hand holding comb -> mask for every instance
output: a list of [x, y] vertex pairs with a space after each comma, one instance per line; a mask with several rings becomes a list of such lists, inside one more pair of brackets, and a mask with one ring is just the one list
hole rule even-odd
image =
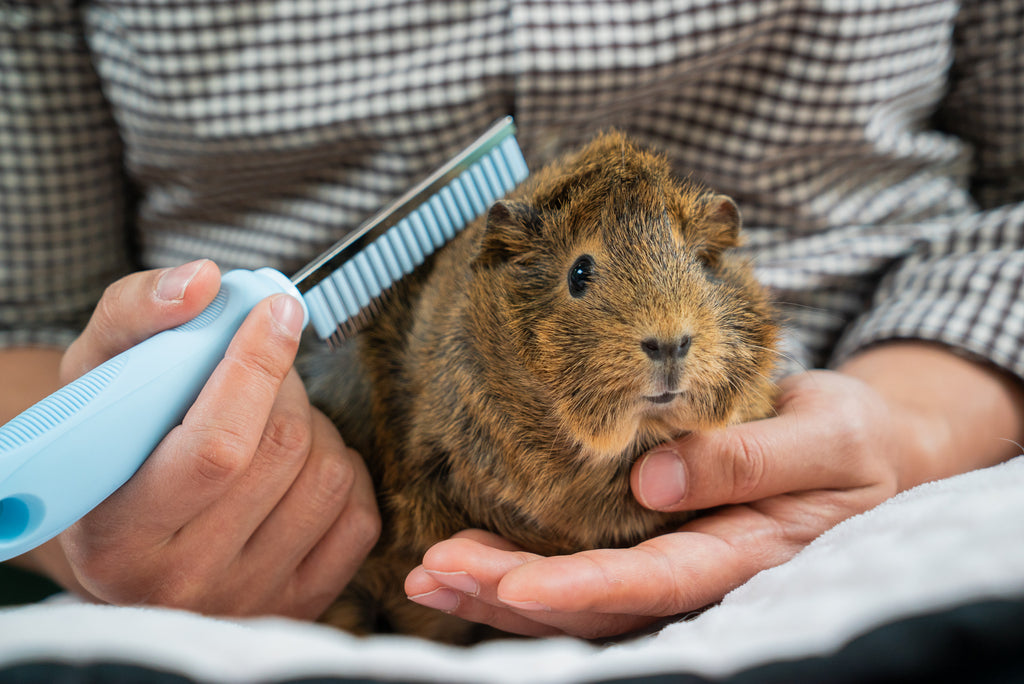
[[156, 335], [111, 359], [46, 398], [0, 427], [0, 561], [15, 557], [47, 541], [81, 518], [128, 480], [171, 429], [179, 423], [218, 364], [239, 325], [257, 301], [283, 291], [300, 299], [317, 335], [331, 344], [355, 334], [372, 316], [390, 286], [412, 270], [529, 174], [515, 138], [512, 118], [505, 118], [439, 169], [290, 278], [273, 269], [237, 270], [224, 274], [219, 295], [199, 316], [183, 325]]

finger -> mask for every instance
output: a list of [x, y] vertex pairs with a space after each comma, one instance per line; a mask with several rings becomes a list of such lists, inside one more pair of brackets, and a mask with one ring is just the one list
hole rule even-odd
[[458, 532], [452, 536], [452, 539], [467, 539], [489, 547], [502, 550], [516, 552], [524, 550], [513, 542], [501, 536], [482, 529], [470, 528]]
[[[311, 432], [312, 411], [303, 385], [296, 372], [292, 369], [281, 384], [251, 462], [235, 483], [200, 515], [189, 521], [179, 534], [187, 534], [199, 540], [217, 538], [227, 546], [240, 549], [248, 544], [255, 533], [280, 504], [308, 464], [313, 440]], [[286, 536], [277, 539], [281, 546], [295, 538]]]
[[[697, 538], [693, 535], [671, 534], [635, 548], [590, 551], [568, 556], [546, 558], [510, 571], [499, 585], [498, 596], [505, 604], [534, 615], [539, 620], [560, 619], [562, 628], [570, 630], [580, 622], [572, 616], [596, 614], [645, 616], [651, 619], [691, 611], [716, 600], [746, 579], [746, 563], [737, 563], [736, 557], [722, 563], [722, 543], [713, 537]], [[710, 577], [700, 575], [705, 569], [719, 574], [726, 565], [730, 571]]]
[[[540, 556], [522, 550], [510, 542], [496, 535], [480, 530], [467, 530], [434, 545], [424, 555], [422, 566], [426, 575], [440, 584], [491, 603], [498, 604], [496, 589], [503, 576], [513, 568], [538, 560]], [[422, 587], [410, 587], [407, 582], [406, 592], [422, 593]]]
[[[456, 599], [455, 608], [444, 611], [468, 621], [485, 624], [508, 633], [532, 637], [544, 637], [560, 635], [569, 635], [586, 639], [596, 639], [627, 634], [641, 629], [656, 621], [653, 617], [621, 614], [587, 613], [561, 613], [554, 611], [543, 612], [539, 611], [527, 612], [501, 605], [494, 605], [473, 597], [452, 592]], [[438, 590], [438, 594], [453, 591], [443, 588]]]
[[530, 598], [521, 604], [498, 595], [506, 575], [535, 564], [545, 564], [552, 560], [517, 550], [515, 546], [497, 536], [479, 531], [470, 531], [432, 547], [424, 557], [424, 564], [409, 574], [405, 586], [408, 596], [415, 602], [456, 615], [461, 618], [490, 625], [501, 630], [528, 636], [544, 636], [561, 633], [590, 638], [623, 633], [637, 629], [651, 622], [652, 618], [641, 615], [624, 615], [592, 611], [561, 611], [537, 604]]
[[[525, 616], [506, 606], [489, 603], [436, 582], [421, 566], [413, 570], [407, 578], [406, 587], [410, 600], [420, 605], [454, 615], [466, 620], [487, 625], [506, 632], [532, 637], [555, 636], [563, 633], [559, 629]], [[422, 587], [415, 593], [411, 593], [414, 586]]]
[[408, 596], [413, 602], [511, 633], [536, 637], [560, 634], [558, 629], [524, 616], [496, 599], [496, 587], [507, 570], [540, 557], [519, 550], [515, 545], [500, 537], [480, 530], [467, 530], [435, 545], [424, 555], [424, 564], [410, 572], [406, 579], [405, 588]]
[[125, 510], [147, 510], [147, 516], [135, 521], [136, 526], [149, 528], [153, 534], [175, 533], [225, 493], [247, 469], [259, 443], [279, 389], [294, 360], [302, 324], [302, 309], [290, 295], [274, 295], [257, 304], [243, 322], [218, 366], [179, 426], [172, 430], [135, 476], [116, 494], [134, 498], [138, 504]]
[[61, 375], [65, 382], [75, 379], [110, 358], [158, 332], [174, 327], [194, 318], [217, 294], [220, 281], [219, 271], [214, 263], [205, 259], [184, 264], [175, 268], [159, 269], [129, 275], [110, 285], [105, 292], [84, 331], [69, 347], [62, 360]]
[[293, 583], [305, 593], [306, 606], [305, 615], [311, 618], [322, 613], [354, 576], [377, 541], [381, 531], [381, 521], [370, 476], [362, 460], [357, 453], [346, 448], [345, 452], [351, 460], [354, 477], [342, 510], [334, 518], [328, 530], [321, 537], [301, 562]]
[[785, 497], [754, 506], [731, 506], [689, 523], [680, 531], [653, 538], [631, 548], [586, 551], [569, 556], [547, 558], [513, 569], [501, 580], [497, 594], [502, 601], [533, 612], [589, 612], [668, 616], [696, 610], [714, 602], [762, 570], [783, 563], [843, 515], [837, 511], [835, 518], [821, 519], [821, 511], [829, 508], [818, 494], [808, 494], [806, 499]]
[[[333, 425], [324, 415], [315, 410], [311, 415], [314, 436], [300, 472], [246, 543], [236, 571], [252, 579], [244, 585], [265, 588], [276, 595], [267, 595], [265, 605], [277, 605], [276, 612], [309, 619], [317, 617], [338, 594], [357, 569], [376, 540], [380, 525], [369, 475], [357, 454], [345, 446]], [[241, 480], [235, 489], [246, 487]]]
[[[314, 425], [308, 456], [293, 482], [248, 541], [245, 552], [247, 558], [274, 556], [281, 569], [298, 567], [346, 513], [359, 516], [358, 510], [369, 508], [371, 513], [375, 510], [369, 476], [357, 453], [346, 447], [331, 422], [320, 411], [312, 411], [310, 418]], [[365, 540], [333, 559], [336, 565], [352, 565], [352, 556], [361, 556], [368, 552]], [[358, 527], [374, 527], [371, 514], [349, 521]], [[352, 534], [353, 541], [360, 535]]]
[[692, 433], [676, 441], [657, 448], [640, 458], [631, 471], [631, 487], [638, 501], [647, 508], [666, 511], [695, 510], [728, 504], [749, 502], [791, 492], [863, 486], [872, 482], [868, 460], [858, 460], [866, 434], [871, 434], [872, 425], [864, 419], [864, 407], [874, 405], [863, 396], [871, 390], [857, 380], [831, 377], [828, 385], [818, 386], [814, 372], [784, 381], [776, 417], [703, 433]]

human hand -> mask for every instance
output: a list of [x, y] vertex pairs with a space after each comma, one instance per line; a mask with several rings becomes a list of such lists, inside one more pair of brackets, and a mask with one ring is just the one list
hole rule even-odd
[[[147, 603], [186, 608], [213, 614], [282, 614], [309, 619], [318, 616], [351, 578], [376, 540], [380, 524], [369, 476], [359, 455], [346, 447], [328, 418], [310, 406], [303, 384], [292, 367], [302, 325], [302, 309], [293, 298], [282, 293], [257, 304], [238, 331], [221, 362], [180, 425], [171, 431], [132, 479], [84, 518], [39, 550], [37, 563], [57, 579], [102, 601], [119, 604]], [[219, 270], [210, 261], [199, 261], [170, 270], [149, 271], [128, 276], [109, 287], [83, 334], [71, 345], [61, 360], [61, 381], [69, 382], [117, 353], [160, 331], [190, 320], [211, 301], [219, 289]]]
[[[645, 455], [633, 468], [631, 484], [635, 495], [645, 507], [662, 510], [712, 509], [672, 533], [647, 540], [630, 549], [596, 550], [547, 559], [518, 549], [505, 540], [480, 530], [467, 531], [432, 547], [406, 581], [406, 592], [414, 601], [511, 632], [538, 636], [565, 633], [594, 639], [640, 629], [662, 618], [698, 609], [716, 601], [761, 570], [783, 563], [825, 530], [916, 483], [1011, 457], [1014, 449], [1005, 444], [971, 461], [958, 457], [968, 443], [977, 447], [979, 434], [1020, 434], [1024, 421], [1020, 390], [1001, 377], [944, 351], [899, 348], [866, 354], [842, 372], [818, 371], [793, 376], [782, 383], [776, 417], [714, 432], [690, 435]], [[957, 388], [969, 388], [985, 409], [964, 411]], [[911, 384], [893, 382], [903, 374]]]

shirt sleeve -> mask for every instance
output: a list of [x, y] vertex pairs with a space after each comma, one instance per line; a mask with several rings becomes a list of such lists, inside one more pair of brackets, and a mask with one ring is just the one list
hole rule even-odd
[[123, 172], [118, 132], [93, 67], [75, 3], [69, 0], [50, 3], [4, 3], [0, 20], [0, 346], [64, 346], [80, 330], [106, 285], [130, 269], [130, 249], [127, 227], [128, 186]]
[[974, 163], [969, 179], [979, 212], [949, 217], [888, 272], [875, 291], [871, 307], [847, 330], [837, 346], [832, 361], [833, 366], [868, 345], [885, 340], [905, 338], [935, 341], [988, 361], [1024, 379], [1024, 116], [1024, 51], [1019, 49], [1024, 23], [1019, 1], [965, 3], [956, 23], [956, 57], [950, 71], [950, 87], [934, 122], [943, 130], [972, 145]]

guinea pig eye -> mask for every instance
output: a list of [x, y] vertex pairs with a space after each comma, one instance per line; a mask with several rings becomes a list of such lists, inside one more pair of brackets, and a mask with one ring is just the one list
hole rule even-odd
[[594, 262], [593, 258], [588, 255], [582, 255], [573, 264], [568, 273], [568, 286], [570, 295], [575, 298], [582, 297], [586, 292], [593, 274]]

